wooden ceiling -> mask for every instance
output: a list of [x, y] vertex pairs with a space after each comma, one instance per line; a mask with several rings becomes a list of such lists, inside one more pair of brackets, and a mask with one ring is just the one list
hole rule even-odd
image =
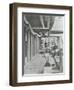
[[[57, 16], [51, 15], [46, 15], [32, 14], [25, 14], [24, 17], [25, 18], [24, 21], [25, 22], [28, 24], [29, 24], [30, 28], [31, 26], [32, 31], [39, 34], [42, 33], [44, 35], [46, 32], [51, 31], [51, 33], [54, 34], [59, 33], [59, 34], [64, 32], [60, 31], [62, 32], [56, 31], [52, 31], [51, 30], [54, 24], [55, 20], [55, 17]], [[54, 32], [55, 32], [56, 33], [54, 33]]]

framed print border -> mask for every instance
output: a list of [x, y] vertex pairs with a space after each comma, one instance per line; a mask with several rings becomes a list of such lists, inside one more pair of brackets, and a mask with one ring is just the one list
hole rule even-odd
[[[62, 83], [60, 84], [65, 83], [72, 83], [72, 7], [71, 6], [67, 6], [55, 5], [49, 5], [35, 4], [20, 3], [11, 3], [9, 9], [10, 7], [10, 26], [9, 24], [10, 28], [10, 38], [9, 36], [10, 42], [9, 40], [10, 46], [10, 64], [9, 62], [10, 71], [9, 75], [10, 77], [9, 84], [12, 86], [23, 86], [34, 85], [38, 85], [53, 84], [58, 84]], [[69, 10], [69, 22], [70, 20], [69, 27], [69, 36], [70, 34], [69, 43], [69, 67], [70, 65], [69, 70], [69, 80], [60, 80], [46, 81], [41, 81], [27, 82], [17, 82], [17, 78], [18, 80], [17, 75], [17, 62], [18, 62], [17, 58], [18, 60], [17, 55], [17, 51], [18, 53], [17, 47], [17, 43], [18, 45], [17, 40], [17, 32], [18, 34], [17, 25], [17, 20], [18, 22], [17, 13], [17, 8], [19, 7], [26, 8], [27, 7], [32, 8], [36, 8], [41, 9], [39, 8], [46, 9], [53, 9], [58, 10], [56, 9], [61, 10]]]

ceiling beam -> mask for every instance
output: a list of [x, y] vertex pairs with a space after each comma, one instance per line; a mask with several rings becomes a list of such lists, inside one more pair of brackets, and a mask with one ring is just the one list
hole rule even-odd
[[32, 29], [41, 29], [46, 30], [44, 29], [48, 29], [50, 28], [40, 27], [32, 27]]
[[50, 26], [50, 15], [48, 18], [47, 24], [47, 28], [51, 27]]
[[44, 16], [40, 15], [40, 20], [43, 28], [45, 28], [44, 21], [43, 22], [43, 17]]

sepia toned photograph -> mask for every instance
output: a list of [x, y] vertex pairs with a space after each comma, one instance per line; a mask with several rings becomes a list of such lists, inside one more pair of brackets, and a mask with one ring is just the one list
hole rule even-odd
[[63, 36], [64, 30], [64, 14], [58, 14], [60, 15], [54, 14], [44, 14], [28, 13], [22, 13], [22, 75], [24, 76], [26, 74], [51, 74], [64, 73], [64, 69], [63, 65], [64, 61], [63, 56], [63, 50], [64, 40], [63, 42], [64, 34]]

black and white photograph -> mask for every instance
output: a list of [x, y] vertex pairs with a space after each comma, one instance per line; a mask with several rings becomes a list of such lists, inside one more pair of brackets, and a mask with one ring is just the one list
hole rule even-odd
[[63, 64], [64, 66], [63, 54], [63, 50], [64, 40], [63, 42], [64, 34], [63, 36], [64, 30], [64, 14], [42, 14], [36, 13], [38, 14], [34, 13], [22, 13], [22, 75], [24, 76], [26, 74], [48, 74], [46, 75], [51, 74], [64, 73], [64, 68]]
[[11, 5], [10, 6], [10, 84], [14, 86], [35, 85], [50, 84], [69, 83], [73, 82], [72, 81], [72, 7], [68, 6], [49, 5], [29, 4], [15, 3]]

